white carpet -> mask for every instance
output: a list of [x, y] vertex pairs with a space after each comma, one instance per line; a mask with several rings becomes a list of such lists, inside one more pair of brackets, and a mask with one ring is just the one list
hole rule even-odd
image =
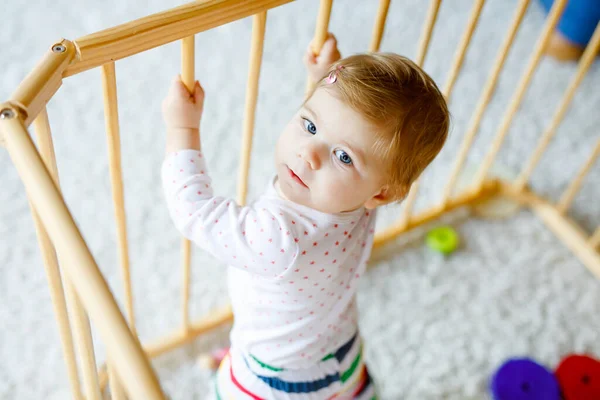
[[[507, 222], [468, 220], [455, 223], [465, 243], [460, 252], [444, 260], [431, 253], [416, 239], [388, 259], [379, 260], [363, 281], [359, 299], [362, 331], [367, 340], [366, 354], [382, 399], [485, 399], [490, 375], [505, 357], [529, 354], [552, 369], [565, 353], [587, 351], [600, 357], [600, 283], [531, 213], [523, 212]], [[159, 169], [165, 146], [159, 105], [173, 75], [179, 71], [179, 42], [117, 62], [117, 73], [127, 214], [138, 329], [144, 341], [166, 334], [181, 322], [180, 295], [179, 239], [168, 218], [159, 183]], [[0, 321], [0, 399], [69, 399], [67, 380], [44, 273], [24, 190], [6, 152], [0, 155]], [[70, 208], [106, 277], [122, 302], [107, 160], [99, 69], [67, 79], [49, 108], [63, 190]], [[183, 3], [152, 0], [142, 3], [110, 0], [105, 2], [56, 0], [50, 7], [14, 0], [3, 4], [3, 23], [0, 38], [0, 99], [5, 100], [56, 38], [75, 38]], [[251, 27], [251, 18], [197, 35], [197, 74], [207, 92], [202, 138], [218, 193], [233, 195], [235, 190]], [[271, 174], [273, 147], [278, 134], [301, 101], [306, 75], [300, 59], [314, 31], [318, 0], [302, 0], [269, 12], [251, 174], [250, 199], [258, 194]], [[462, 137], [516, 5], [516, 0], [488, 2], [452, 99], [453, 129], [449, 144], [427, 172], [417, 210], [439, 199], [452, 157]], [[558, 198], [598, 138], [600, 69], [597, 62], [586, 78], [563, 125], [534, 175], [533, 187], [550, 198]], [[543, 59], [496, 164], [509, 172], [519, 169], [548, 122], [576, 67]], [[483, 157], [516, 86], [545, 18], [535, 0], [529, 9], [468, 162], [476, 165]], [[212, 343], [225, 342], [226, 331], [158, 359], [155, 364], [172, 399], [203, 399], [207, 392], [210, 378], [195, 365], [194, 356]], [[443, 2], [425, 67], [442, 86], [472, 4], [466, 0]], [[338, 0], [334, 6], [330, 28], [338, 36], [343, 56], [367, 49], [377, 7], [375, 0]], [[414, 57], [427, 6], [423, 0], [393, 0], [382, 48]], [[194, 254], [192, 315], [198, 317], [216, 305], [225, 303], [223, 266], [198, 251]], [[571, 214], [590, 232], [600, 221], [600, 165], [595, 165], [574, 205]], [[382, 227], [398, 209], [382, 212]], [[103, 360], [104, 348], [99, 344], [98, 359]]]

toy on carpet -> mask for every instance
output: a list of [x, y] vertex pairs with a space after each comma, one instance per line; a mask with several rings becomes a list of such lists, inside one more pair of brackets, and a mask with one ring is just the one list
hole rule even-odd
[[459, 238], [457, 233], [452, 227], [448, 226], [440, 226], [429, 231], [426, 237], [426, 243], [428, 247], [432, 249], [445, 255], [450, 254], [456, 250], [459, 244]]
[[560, 400], [560, 392], [558, 382], [552, 373], [544, 367], [533, 360], [528, 358], [514, 358], [506, 361], [496, 372], [492, 379], [491, 386], [492, 395], [494, 400]]
[[494, 400], [600, 400], [600, 361], [586, 355], [571, 354], [564, 357], [559, 363], [554, 373], [530, 358], [512, 358], [505, 361], [497, 370], [491, 379], [490, 388]]
[[563, 397], [566, 400], [590, 399], [591, 400], [600, 399], [600, 361], [586, 355], [579, 355], [573, 354], [563, 358], [556, 369], [555, 373], [562, 391]]

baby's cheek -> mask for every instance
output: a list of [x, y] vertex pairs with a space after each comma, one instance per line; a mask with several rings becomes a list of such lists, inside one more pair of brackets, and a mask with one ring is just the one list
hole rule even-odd
[[352, 203], [352, 199], [356, 196], [356, 188], [353, 187], [351, 183], [346, 182], [339, 180], [335, 180], [330, 184], [330, 188], [326, 191], [327, 195], [327, 200], [333, 203], [339, 204], [340, 203]]

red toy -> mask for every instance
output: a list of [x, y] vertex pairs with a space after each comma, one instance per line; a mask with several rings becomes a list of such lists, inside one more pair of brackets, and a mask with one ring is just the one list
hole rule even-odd
[[561, 361], [556, 369], [555, 374], [560, 386], [564, 400], [600, 400], [600, 361], [586, 355], [578, 355], [574, 354], [566, 357]]

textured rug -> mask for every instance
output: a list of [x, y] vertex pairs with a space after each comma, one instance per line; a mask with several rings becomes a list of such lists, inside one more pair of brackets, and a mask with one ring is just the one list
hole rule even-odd
[[[487, 399], [490, 374], [508, 357], [530, 355], [551, 369], [569, 352], [589, 352], [600, 357], [600, 283], [532, 213], [523, 210], [507, 221], [458, 218], [451, 220], [463, 239], [460, 251], [444, 259], [427, 250], [418, 231], [392, 252], [376, 253], [359, 292], [360, 325], [366, 340], [366, 354], [382, 399]], [[181, 295], [180, 240], [167, 215], [158, 178], [164, 150], [164, 134], [159, 105], [173, 75], [180, 71], [179, 42], [116, 62], [128, 231], [138, 332], [144, 342], [166, 334], [181, 324]], [[68, 384], [42, 263], [23, 187], [5, 150], [0, 153], [0, 320], [0, 399], [68, 399]], [[104, 274], [123, 304], [107, 159], [100, 75], [97, 69], [67, 79], [48, 107], [63, 191], [69, 206]], [[196, 36], [196, 72], [206, 91], [205, 115], [202, 124], [202, 139], [217, 192], [234, 196], [239, 155], [251, 27], [251, 17]], [[73, 39], [183, 3], [152, 0], [143, 3], [110, 0], [104, 2], [55, 0], [50, 7], [12, 0], [4, 4], [0, 54], [0, 99], [6, 99], [55, 39]], [[260, 193], [273, 171], [273, 149], [277, 136], [301, 102], [306, 76], [300, 59], [314, 32], [318, 0], [301, 0], [274, 10], [268, 14], [250, 181], [250, 199]], [[514, 12], [517, 1], [492, 0], [487, 3], [451, 99], [452, 135], [442, 154], [426, 172], [416, 210], [421, 210], [439, 200], [453, 159]], [[585, 79], [562, 126], [533, 176], [532, 187], [548, 198], [558, 199], [598, 138], [600, 69], [597, 62]], [[508, 177], [520, 170], [554, 111], [577, 66], [543, 58], [494, 167]], [[495, 134], [546, 18], [538, 2], [532, 1], [468, 161], [470, 166], [477, 166]], [[225, 329], [154, 361], [165, 388], [173, 399], [204, 399], [210, 386], [210, 375], [197, 365], [197, 354], [227, 341]], [[443, 86], [472, 4], [467, 0], [443, 2], [424, 68]], [[340, 0], [334, 4], [330, 28], [338, 37], [343, 56], [367, 50], [377, 7], [376, 1]], [[382, 49], [415, 57], [427, 6], [422, 0], [396, 0], [391, 3]], [[226, 301], [223, 265], [198, 251], [193, 254], [192, 316], [198, 317]], [[594, 166], [570, 213], [590, 233], [600, 221], [600, 167]], [[381, 227], [399, 212], [395, 206], [381, 212]], [[96, 334], [99, 362], [104, 359], [104, 348]]]

